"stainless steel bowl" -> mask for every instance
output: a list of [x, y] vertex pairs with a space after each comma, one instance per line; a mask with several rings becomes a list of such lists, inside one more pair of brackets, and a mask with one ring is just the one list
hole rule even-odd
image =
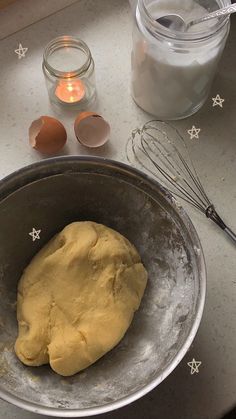
[[[179, 363], [190, 346], [199, 326], [203, 310], [206, 286], [206, 275], [203, 254], [197, 234], [189, 218], [169, 193], [156, 182], [140, 172], [120, 163], [103, 159], [87, 157], [64, 157], [44, 161], [22, 169], [0, 182], [0, 233], [1, 237], [0, 258], [0, 397], [18, 406], [37, 413], [63, 417], [83, 417], [114, 410], [143, 396], [163, 381]], [[149, 274], [148, 285], [141, 305], [128, 332], [118, 346], [88, 369], [70, 378], [63, 378], [53, 373], [48, 366], [30, 368], [21, 364], [14, 354], [13, 346], [17, 331], [15, 307], [17, 284], [23, 270], [37, 251], [57, 232], [67, 224], [76, 220], [91, 220], [108, 225], [125, 235], [138, 249]], [[40, 239], [33, 242], [29, 234], [33, 227], [41, 230]]]

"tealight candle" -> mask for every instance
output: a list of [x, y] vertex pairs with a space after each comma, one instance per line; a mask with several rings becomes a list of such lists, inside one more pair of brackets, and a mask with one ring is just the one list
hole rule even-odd
[[86, 110], [92, 105], [96, 98], [96, 93], [94, 67], [94, 62], [88, 47], [82, 40], [68, 36], [61, 36], [51, 41], [45, 48], [43, 59], [43, 70], [50, 100], [55, 104], [65, 106], [72, 106], [79, 110]]
[[63, 102], [68, 103], [75, 103], [80, 101], [84, 98], [86, 90], [84, 84], [80, 79], [76, 80], [70, 80], [72, 79], [68, 80], [60, 80], [55, 90], [55, 94], [58, 99]]

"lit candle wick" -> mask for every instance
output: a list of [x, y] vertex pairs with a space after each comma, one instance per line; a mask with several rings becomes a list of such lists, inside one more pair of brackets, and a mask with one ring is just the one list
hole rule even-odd
[[63, 102], [68, 103], [74, 103], [78, 102], [83, 99], [83, 98], [85, 94], [85, 88], [84, 83], [79, 79], [73, 80], [69, 79], [71, 80], [60, 80], [56, 88], [55, 93], [56, 97]]

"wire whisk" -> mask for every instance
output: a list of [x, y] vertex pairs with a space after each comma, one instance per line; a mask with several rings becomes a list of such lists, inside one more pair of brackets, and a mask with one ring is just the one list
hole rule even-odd
[[156, 120], [152, 120], [144, 124], [142, 128], [134, 130], [126, 145], [126, 155], [130, 164], [135, 166], [139, 165], [143, 169], [159, 179], [166, 188], [174, 195], [182, 199], [193, 206], [216, 224], [236, 243], [236, 234], [228, 227], [217, 213], [213, 204], [208, 197], [204, 189], [197, 173], [185, 142], [178, 130], [168, 123]]

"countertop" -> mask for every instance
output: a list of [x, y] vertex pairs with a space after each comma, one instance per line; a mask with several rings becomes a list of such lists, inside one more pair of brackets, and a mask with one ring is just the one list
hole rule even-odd
[[[132, 18], [127, 0], [81, 0], [76, 2], [60, 0], [60, 4], [63, 9], [56, 11], [51, 8], [48, 17], [41, 16], [39, 21], [30, 24], [26, 17], [27, 28], [18, 30], [24, 9], [18, 10], [7, 31], [1, 35], [0, 48], [1, 77], [0, 82], [1, 99], [0, 106], [0, 154], [1, 158], [0, 173], [1, 178], [19, 168], [42, 158], [28, 146], [28, 128], [32, 120], [43, 114], [58, 116], [49, 104], [41, 67], [43, 48], [53, 38], [61, 34], [77, 35], [86, 41], [90, 47], [96, 64], [96, 72], [99, 100], [97, 110], [110, 122], [112, 129], [111, 141], [106, 146], [91, 154], [107, 157], [126, 162], [125, 145], [131, 131], [152, 118], [133, 104], [129, 91]], [[185, 208], [193, 221], [201, 240], [205, 256], [208, 274], [208, 289], [204, 314], [199, 331], [190, 350], [174, 372], [157, 388], [140, 400], [118, 411], [103, 415], [102, 419], [134, 418], [139, 419], [218, 419], [236, 404], [236, 267], [235, 246], [214, 224], [186, 204]], [[174, 123], [187, 140], [187, 130], [194, 126], [202, 128], [199, 141], [188, 142], [194, 157], [195, 164], [205, 188], [225, 221], [236, 232], [236, 193], [235, 182], [236, 160], [236, 56], [235, 52], [236, 38], [236, 16], [234, 16], [228, 41], [208, 100], [202, 109], [194, 116]], [[88, 154], [88, 150], [79, 145], [73, 134], [73, 116], [61, 111], [59, 115], [68, 130], [69, 142], [64, 154]], [[0, 400], [0, 417], [8, 419], [12, 418], [37, 419], [38, 415], [21, 410]], [[194, 358], [202, 362], [198, 374], [191, 375], [187, 363]], [[212, 99], [218, 94], [225, 99], [223, 108], [212, 106]], [[20, 43], [29, 50], [20, 61], [15, 52]], [[7, 11], [1, 11], [0, 16], [0, 29], [6, 15]], [[24, 13], [32, 14], [27, 8]], [[22, 2], [27, 7], [27, 0]]]

